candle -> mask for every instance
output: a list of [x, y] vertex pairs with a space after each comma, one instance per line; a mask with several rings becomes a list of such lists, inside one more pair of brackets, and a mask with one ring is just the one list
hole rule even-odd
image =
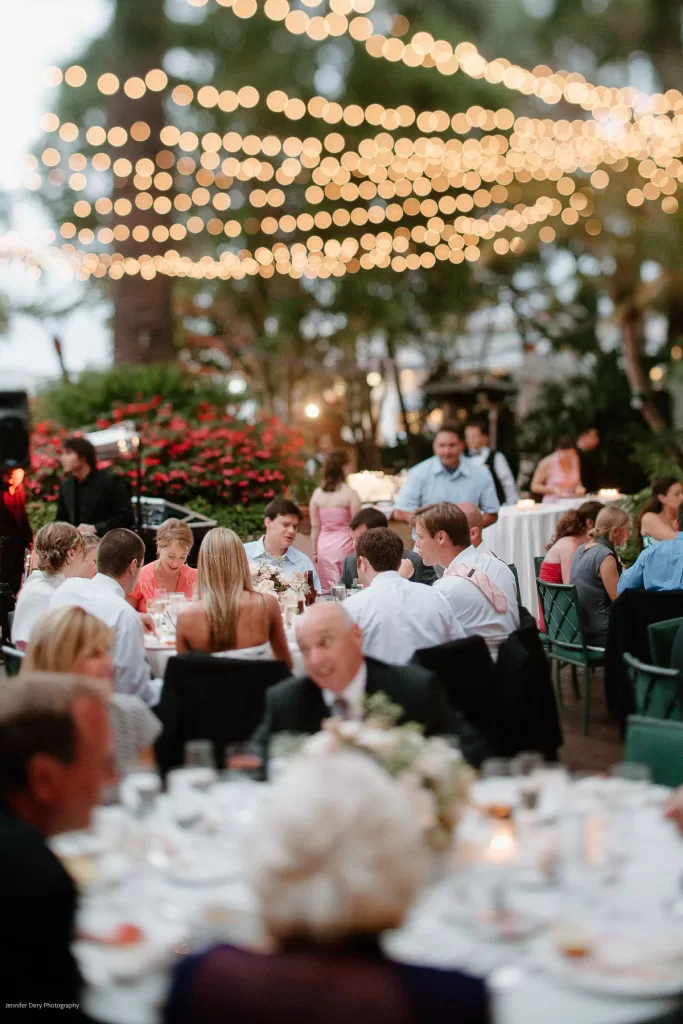
[[598, 496], [599, 497], [610, 500], [616, 499], [620, 497], [620, 493], [617, 489], [607, 488], [599, 489]]
[[509, 826], [501, 825], [495, 829], [493, 836], [484, 851], [484, 862], [491, 864], [503, 864], [508, 863], [514, 859], [517, 853], [517, 843], [513, 831]]
[[522, 509], [526, 509], [535, 507], [536, 503], [533, 499], [520, 499], [516, 504], [516, 508]]

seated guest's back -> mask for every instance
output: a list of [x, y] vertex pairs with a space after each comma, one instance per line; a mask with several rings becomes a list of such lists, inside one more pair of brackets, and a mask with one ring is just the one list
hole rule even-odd
[[12, 639], [16, 646], [24, 646], [29, 640], [32, 628], [39, 617], [48, 610], [53, 594], [68, 579], [74, 577], [90, 578], [94, 575], [93, 566], [93, 553], [96, 549], [97, 538], [87, 540], [75, 527], [68, 523], [57, 522], [41, 527], [36, 536], [34, 552], [37, 568], [27, 579], [18, 595], [12, 629]]
[[351, 618], [343, 605], [318, 602], [297, 619], [297, 640], [307, 672], [305, 677], [286, 680], [270, 688], [267, 693], [264, 719], [252, 738], [267, 757], [270, 739], [278, 733], [317, 733], [324, 720], [333, 716], [358, 721], [363, 720], [365, 697], [382, 692], [395, 704], [403, 709], [401, 724], [412, 720], [423, 726], [426, 734], [459, 734], [464, 756], [475, 765], [490, 755], [487, 744], [458, 711], [449, 705], [443, 687], [434, 674], [417, 666], [389, 664], [363, 656], [363, 632]]
[[432, 588], [421, 584], [413, 584], [399, 575], [403, 552], [403, 541], [396, 533], [388, 529], [379, 528], [367, 531], [356, 543], [356, 554], [359, 577], [365, 589], [349, 597], [343, 607], [363, 631], [365, 655], [384, 661], [402, 664], [409, 661], [416, 650], [439, 645], [465, 637], [465, 633], [445, 599]]
[[145, 659], [142, 618], [125, 599], [135, 586], [144, 561], [145, 548], [141, 538], [131, 531], [122, 528], [109, 531], [100, 542], [97, 559], [98, 572], [92, 580], [70, 579], [52, 596], [50, 609], [68, 606], [78, 606], [100, 619], [114, 631], [113, 660], [113, 678], [115, 690], [120, 693], [136, 694], [151, 707], [158, 701], [161, 685], [160, 680], [151, 680], [149, 667]]
[[[67, 831], [87, 828], [104, 787], [114, 782], [108, 714], [108, 688], [94, 680], [75, 677], [26, 673], [14, 679], [5, 679], [0, 690], [0, 905], [3, 911], [0, 932], [0, 988], [4, 1002], [81, 1003], [81, 977], [70, 947], [74, 934], [77, 895], [73, 881], [45, 841], [51, 836]], [[72, 1019], [65, 1010], [58, 1016]]]
[[586, 643], [592, 646], [605, 647], [611, 606], [617, 595], [621, 566], [616, 550], [625, 544], [630, 534], [630, 520], [628, 514], [622, 509], [612, 505], [602, 509], [597, 518], [595, 526], [589, 533], [589, 541], [577, 549], [571, 566], [570, 583], [576, 587]]
[[540, 568], [539, 578], [550, 583], [569, 584], [572, 560], [578, 548], [589, 540], [589, 532], [595, 525], [595, 521], [603, 506], [599, 501], [587, 501], [577, 509], [572, 509], [566, 512], [557, 523], [554, 534]]
[[621, 593], [628, 589], [640, 589], [658, 591], [683, 590], [683, 503], [677, 509], [678, 532], [673, 539], [661, 541], [645, 548], [631, 567], [623, 573], [619, 581], [618, 592]]
[[385, 958], [378, 940], [383, 931], [401, 926], [425, 879], [428, 860], [422, 831], [405, 793], [376, 764], [355, 754], [323, 755], [294, 764], [274, 787], [273, 799], [251, 829], [245, 860], [250, 884], [276, 952], [263, 956], [223, 945], [185, 960], [177, 969], [166, 1015], [166, 1024], [217, 1024], [229, 1018], [254, 1024], [370, 1024], [484, 1024], [490, 1019], [485, 983], [458, 971], [445, 971], [396, 963]]
[[180, 612], [177, 619], [177, 649], [179, 654], [194, 651], [209, 653], [240, 652], [242, 656], [275, 658], [284, 661], [291, 668], [292, 662], [285, 634], [279, 603], [274, 593], [259, 593], [254, 588], [245, 550], [237, 535], [229, 529], [215, 528], [205, 536], [199, 552], [196, 603]]
[[[65, 606], [53, 610], [40, 618], [34, 628], [22, 665], [22, 673], [33, 672], [65, 673], [103, 680], [112, 688], [113, 661], [110, 653], [114, 642], [114, 631], [100, 620], [78, 606]], [[110, 719], [113, 734], [117, 774], [122, 777], [138, 768], [141, 762], [153, 761], [152, 745], [161, 731], [159, 719], [136, 694], [113, 693], [109, 707]]]
[[417, 536], [416, 546], [426, 564], [445, 568], [444, 576], [435, 582], [432, 588], [446, 599], [467, 636], [481, 635], [485, 640], [495, 661], [501, 643], [520, 625], [520, 620], [515, 581], [511, 569], [499, 560], [495, 559], [495, 579], [478, 566], [484, 564], [471, 544], [470, 528], [465, 514], [456, 504], [444, 502], [418, 509], [414, 516], [414, 523]]

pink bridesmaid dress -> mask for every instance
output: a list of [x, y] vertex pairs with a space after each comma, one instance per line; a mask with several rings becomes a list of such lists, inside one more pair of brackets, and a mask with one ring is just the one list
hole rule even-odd
[[327, 591], [339, 582], [345, 558], [355, 552], [349, 526], [352, 517], [350, 507], [320, 507], [318, 511], [320, 527], [317, 551], [318, 561], [317, 565], [323, 591]]
[[577, 454], [570, 460], [571, 466], [566, 470], [561, 466], [559, 454], [554, 453], [552, 457], [552, 466], [546, 482], [547, 486], [557, 487], [562, 491], [561, 495], [547, 494], [543, 496], [543, 503], [553, 503], [563, 498], [576, 496], [576, 490], [581, 484], [580, 462]]

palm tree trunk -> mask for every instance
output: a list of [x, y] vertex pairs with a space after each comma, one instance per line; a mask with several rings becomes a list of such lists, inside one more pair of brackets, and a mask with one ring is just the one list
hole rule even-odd
[[622, 319], [623, 346], [626, 374], [634, 400], [638, 402], [641, 414], [653, 433], [658, 434], [666, 431], [666, 425], [656, 406], [648, 378], [643, 363], [644, 348], [643, 317], [642, 310], [632, 305], [626, 311]]

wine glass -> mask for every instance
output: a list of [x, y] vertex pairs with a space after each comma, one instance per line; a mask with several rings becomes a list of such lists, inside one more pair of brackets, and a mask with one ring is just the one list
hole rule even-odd
[[148, 611], [153, 620], [157, 636], [158, 638], [160, 636], [166, 612], [166, 607], [162, 599], [155, 598], [148, 603]]
[[217, 777], [213, 745], [210, 740], [193, 740], [185, 743], [184, 751], [185, 777], [189, 785], [202, 792], [207, 792], [216, 781]]

